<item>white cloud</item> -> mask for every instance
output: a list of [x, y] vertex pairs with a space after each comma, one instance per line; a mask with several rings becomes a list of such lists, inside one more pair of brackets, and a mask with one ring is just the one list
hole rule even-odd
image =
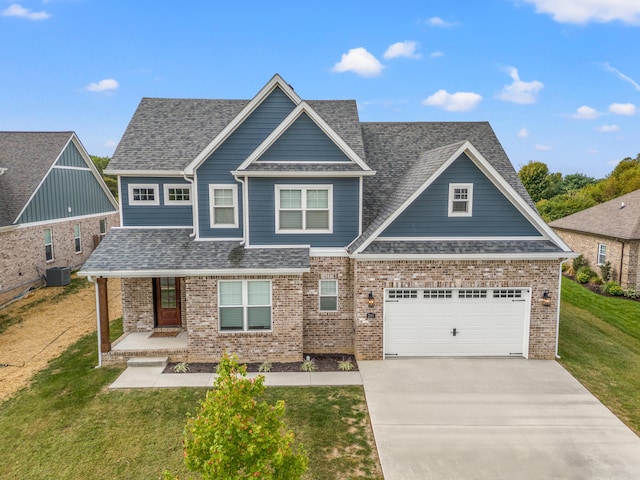
[[518, 72], [517, 68], [509, 67], [509, 74], [513, 80], [513, 83], [504, 86], [502, 90], [497, 96], [497, 98], [502, 100], [520, 104], [532, 104], [536, 102], [538, 93], [545, 85], [541, 82], [536, 80], [529, 82], [521, 81]]
[[596, 110], [588, 106], [582, 106], [577, 109], [575, 114], [572, 115], [572, 118], [576, 119], [585, 120], [597, 119], [600, 115]]
[[520, 138], [525, 138], [529, 136], [529, 132], [527, 128], [522, 128], [522, 129], [518, 131], [517, 136]]
[[629, 24], [640, 24], [640, 3], [636, 0], [524, 0], [528, 3], [534, 4], [537, 13], [543, 13], [550, 14], [556, 22], [563, 23], [585, 24], [590, 22], [605, 23], [615, 21], [619, 21]]
[[423, 101], [423, 105], [439, 107], [447, 111], [469, 111], [475, 108], [482, 100], [482, 96], [472, 92], [458, 92], [450, 94], [445, 90], [441, 89]]
[[24, 18], [30, 20], [44, 20], [50, 17], [51, 15], [45, 11], [35, 12], [32, 11], [23, 7], [19, 4], [12, 4], [2, 12], [2, 16]]
[[612, 103], [609, 107], [609, 112], [619, 115], [623, 115], [630, 116], [636, 114], [636, 106], [631, 103], [623, 103], [625, 104], [617, 103]]
[[441, 51], [435, 51], [430, 54], [430, 58], [437, 58], [445, 56], [443, 55], [445, 54]]
[[114, 79], [103, 79], [96, 83], [90, 83], [85, 89], [92, 92], [100, 92], [114, 90], [118, 88], [119, 86], [118, 82]]
[[537, 151], [548, 151], [552, 150], [552, 147], [544, 145], [538, 144], [534, 146]]
[[620, 129], [617, 125], [613, 124], [609, 125], [603, 125], [596, 128], [596, 130], [600, 132], [607, 133], [616, 132], [620, 130]]
[[413, 41], [404, 41], [395, 43], [388, 47], [386, 51], [383, 56], [386, 59], [390, 59], [394, 58], [403, 57], [414, 59], [418, 59], [421, 58], [421, 55], [415, 52], [417, 46], [417, 42]]
[[118, 142], [114, 140], [110, 139], [103, 143], [103, 146], [106, 147], [111, 148], [116, 147]]
[[624, 74], [619, 70], [618, 69], [613, 67], [608, 63], [604, 63], [603, 65], [605, 69], [606, 70], [615, 74], [620, 78], [628, 82], [633, 85], [634, 88], [638, 91], [640, 91], [640, 85], [634, 80], [628, 76]]
[[351, 49], [347, 53], [342, 55], [340, 62], [336, 63], [332, 69], [332, 71], [340, 73], [349, 71], [353, 72], [362, 77], [373, 77], [378, 76], [381, 74], [384, 67], [374, 56], [363, 47]]
[[448, 22], [437, 16], [436, 17], [432, 17], [427, 20], [426, 19], [426, 23], [430, 26], [437, 27], [451, 27], [458, 26], [458, 22]]

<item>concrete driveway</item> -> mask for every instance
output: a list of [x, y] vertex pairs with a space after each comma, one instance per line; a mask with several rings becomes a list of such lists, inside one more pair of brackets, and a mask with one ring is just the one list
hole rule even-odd
[[519, 359], [400, 359], [358, 362], [385, 480], [511, 479], [640, 479], [640, 439], [556, 362]]

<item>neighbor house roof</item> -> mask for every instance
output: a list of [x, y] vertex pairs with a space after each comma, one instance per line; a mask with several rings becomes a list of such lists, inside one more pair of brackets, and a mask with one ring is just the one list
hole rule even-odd
[[550, 223], [551, 227], [565, 230], [569, 230], [629, 240], [640, 240], [640, 189], [576, 213], [554, 221]]
[[0, 227], [11, 225], [16, 219], [40, 184], [47, 173], [58, 158], [73, 135], [72, 131], [60, 132], [13, 132], [1, 131], [0, 136], [0, 168], [5, 171], [0, 177]]

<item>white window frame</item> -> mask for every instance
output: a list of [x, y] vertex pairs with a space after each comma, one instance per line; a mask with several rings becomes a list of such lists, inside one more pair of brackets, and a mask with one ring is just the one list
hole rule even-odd
[[[74, 250], [76, 254], [81, 254], [82, 252], [82, 242], [81, 227], [80, 223], [75, 223], [74, 225], [73, 223], [74, 241]], [[76, 232], [76, 225], [77, 227], [77, 235]]]
[[606, 261], [606, 255], [607, 245], [605, 244], [600, 243], [599, 245], [598, 243], [597, 260], [597, 265], [605, 265]]
[[[184, 205], [192, 205], [192, 190], [190, 184], [163, 184], [164, 202], [165, 205], [173, 205], [177, 206]], [[169, 189], [178, 189], [187, 190], [189, 193], [189, 200], [169, 200], [170, 194]]]
[[[472, 217], [473, 201], [473, 183], [450, 183], [449, 186], [448, 211], [448, 217]], [[455, 202], [461, 202], [462, 200], [455, 199], [455, 189], [467, 189], [467, 211], [462, 212], [458, 211], [454, 211], [453, 206]]]
[[[158, 184], [128, 184], [128, 204], [132, 206], [155, 206], [160, 205], [160, 193]], [[134, 189], [141, 189], [141, 188], [154, 190], [154, 200], [134, 200]]]
[[[45, 241], [44, 245], [45, 247], [45, 259], [47, 263], [52, 262], [53, 262], [55, 258], [54, 251], [53, 230], [52, 228], [45, 228], [43, 232], [44, 237]], [[46, 238], [46, 231], [50, 231], [50, 243], [47, 243]], [[47, 247], [50, 246], [51, 254], [51, 258], [47, 258]]]
[[[238, 279], [231, 279], [227, 280], [218, 280], [217, 290], [218, 322], [218, 331], [221, 333], [230, 333], [273, 332], [273, 290], [272, 281], [267, 279], [242, 280]], [[226, 307], [242, 307], [243, 315], [243, 328], [234, 330], [227, 329], [223, 330], [220, 324], [220, 310]], [[226, 282], [241, 282], [242, 286], [242, 304], [233, 306], [231, 305], [221, 306], [220, 301], [221, 292], [220, 285]], [[266, 307], [270, 308], [270, 329], [249, 329], [248, 324], [248, 307]], [[249, 305], [248, 290], [248, 285], [252, 282], [268, 282], [269, 286], [269, 304], [259, 305]]]
[[107, 219], [100, 219], [99, 222], [99, 228], [100, 234], [99, 232], [100, 237], [104, 237], [106, 235], [107, 231]]
[[[280, 184], [275, 186], [275, 225], [277, 234], [329, 234], [333, 233], [333, 184], [328, 184], [317, 185], [315, 184], [296, 185]], [[301, 202], [302, 220], [303, 229], [280, 229], [280, 190], [301, 190]], [[326, 210], [324, 209], [308, 209], [306, 205], [307, 203], [307, 190], [328, 190], [328, 196], [328, 225], [328, 229], [308, 229], [304, 228], [306, 223], [306, 212], [310, 210]]]
[[[218, 229], [239, 228], [238, 200], [238, 188], [237, 184], [209, 184], [209, 202], [210, 228], [214, 229]], [[214, 219], [215, 221], [214, 210], [217, 207], [214, 204], [214, 191], [218, 189], [232, 189], [234, 222], [233, 224], [214, 224]], [[222, 208], [229, 208], [229, 206], [219, 206]]]
[[[337, 312], [339, 308], [339, 285], [337, 279], [320, 279], [318, 286], [318, 308], [320, 312]], [[322, 282], [333, 282], [335, 285], [335, 295], [322, 295]], [[322, 298], [335, 298], [336, 308], [331, 310], [322, 308]]]

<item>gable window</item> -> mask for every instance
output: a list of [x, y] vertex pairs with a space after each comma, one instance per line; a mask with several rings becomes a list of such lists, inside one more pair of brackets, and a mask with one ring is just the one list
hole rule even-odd
[[271, 282], [267, 280], [219, 280], [218, 286], [219, 324], [220, 331], [258, 331], [271, 329]]
[[472, 216], [473, 190], [473, 184], [449, 184], [448, 216]]
[[52, 229], [47, 227], [44, 231], [45, 256], [47, 262], [52, 261], [54, 257], [53, 256], [53, 246]]
[[332, 233], [332, 204], [333, 198], [331, 185], [316, 185], [302, 186], [276, 185], [276, 233]]
[[238, 228], [238, 198], [237, 185], [227, 184], [219, 184], [217, 185], [209, 185], [210, 205], [210, 222], [211, 228]]
[[82, 250], [81, 245], [81, 238], [80, 225], [81, 224], [77, 223], [73, 225], [74, 235], [74, 240], [75, 252], [79, 254]]
[[604, 265], [606, 262], [606, 251], [607, 249], [606, 244], [599, 244], [598, 246], [597, 261], [597, 265]]
[[164, 184], [164, 205], [191, 205], [191, 190], [189, 185], [183, 184]]
[[320, 280], [319, 289], [319, 310], [322, 311], [333, 312], [338, 310], [338, 284], [337, 280]]
[[99, 225], [100, 237], [104, 237], [106, 235], [107, 229], [107, 223], [106, 219], [102, 219], [99, 221]]
[[128, 184], [129, 205], [159, 205], [159, 188], [157, 184]]

